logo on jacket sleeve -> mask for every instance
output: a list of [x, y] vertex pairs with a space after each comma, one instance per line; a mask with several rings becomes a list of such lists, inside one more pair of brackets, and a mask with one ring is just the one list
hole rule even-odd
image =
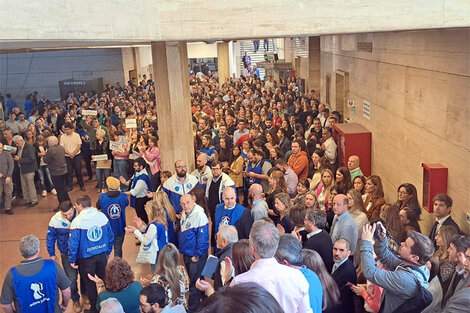
[[87, 239], [93, 242], [99, 241], [102, 238], [103, 232], [102, 228], [98, 226], [92, 226], [87, 232]]

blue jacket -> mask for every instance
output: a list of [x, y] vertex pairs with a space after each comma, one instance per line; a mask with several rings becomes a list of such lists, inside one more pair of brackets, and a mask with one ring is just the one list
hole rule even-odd
[[109, 255], [113, 249], [114, 237], [110, 224], [105, 214], [101, 213], [95, 207], [90, 207], [80, 212], [80, 213], [73, 221], [70, 228], [71, 230], [69, 242], [69, 263], [76, 263], [77, 259], [85, 259], [105, 252]]
[[179, 246], [181, 254], [188, 256], [194, 256], [198, 257], [201, 256], [207, 252], [209, 247], [209, 222], [203, 208], [196, 204], [191, 213], [188, 216], [184, 211], [181, 220], [181, 231], [179, 234]]
[[[57, 246], [60, 252], [67, 255], [69, 251], [68, 242], [70, 234], [70, 229], [71, 221], [63, 217], [60, 211], [52, 217], [49, 223], [47, 235], [46, 240], [47, 249], [50, 256], [55, 256], [55, 244], [57, 240]], [[77, 216], [75, 211], [72, 221]]]
[[128, 204], [128, 198], [127, 194], [121, 192], [117, 197], [111, 197], [106, 193], [99, 195], [99, 201], [101, 209], [108, 219], [110, 223], [114, 236], [119, 236], [125, 234], [126, 220], [125, 209]]
[[176, 214], [181, 213], [182, 209], [180, 202], [181, 197], [186, 194], [190, 192], [193, 188], [198, 187], [203, 187], [199, 182], [197, 178], [191, 174], [187, 174], [184, 182], [180, 182], [177, 177], [177, 175], [174, 175], [167, 180], [163, 185], [162, 190], [168, 195], [170, 203], [171, 203], [175, 210]]
[[216, 206], [215, 215], [215, 234], [213, 235], [217, 234], [220, 225], [230, 225], [235, 226], [236, 223], [241, 217], [246, 208], [239, 204], [236, 204], [234, 208], [232, 209], [227, 209], [224, 207], [224, 203], [221, 203]]

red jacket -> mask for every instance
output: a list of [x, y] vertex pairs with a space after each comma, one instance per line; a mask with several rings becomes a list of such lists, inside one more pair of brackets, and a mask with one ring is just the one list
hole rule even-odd
[[297, 157], [293, 154], [289, 157], [288, 164], [297, 175], [299, 180], [302, 179], [306, 179], [308, 175], [308, 159], [307, 155], [305, 151], [301, 151]]

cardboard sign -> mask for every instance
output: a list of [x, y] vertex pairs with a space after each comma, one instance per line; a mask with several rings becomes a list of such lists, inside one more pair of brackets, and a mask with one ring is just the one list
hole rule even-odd
[[92, 157], [93, 161], [97, 161], [108, 160], [108, 156], [107, 154], [104, 154], [100, 155], [93, 155]]
[[120, 142], [114, 141], [110, 141], [109, 144], [110, 150], [115, 151], [117, 151], [122, 152], [123, 150], [122, 144]]
[[126, 127], [127, 128], [137, 128], [137, 123], [136, 119], [125, 119]]
[[82, 110], [82, 115], [85, 116], [95, 116], [97, 115], [97, 111], [95, 110]]

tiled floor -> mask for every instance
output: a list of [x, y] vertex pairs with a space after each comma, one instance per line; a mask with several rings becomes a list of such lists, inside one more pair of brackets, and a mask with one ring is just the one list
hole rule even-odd
[[[22, 258], [18, 250], [18, 244], [20, 239], [24, 236], [30, 234], [35, 234], [40, 239], [41, 245], [41, 256], [47, 259], [46, 237], [49, 220], [54, 214], [52, 211], [58, 204], [56, 197], [49, 193], [46, 197], [42, 197], [38, 194], [39, 203], [36, 207], [30, 208], [23, 206], [24, 200], [14, 200], [14, 216], [6, 215], [2, 212], [0, 215], [0, 275], [3, 286], [3, 279], [10, 268], [18, 264]], [[123, 258], [129, 262], [135, 274], [135, 279], [139, 279], [141, 275], [150, 273], [150, 265], [137, 264], [135, 261], [139, 247], [135, 245], [136, 240], [132, 234], [127, 234], [123, 246]], [[96, 203], [99, 195], [98, 191], [94, 187], [97, 181], [85, 182], [86, 193], [91, 197], [92, 203]], [[135, 215], [134, 209], [128, 207], [126, 211], [127, 223], [131, 224]], [[76, 184], [74, 190], [69, 194], [73, 202], [82, 193]], [[67, 312], [73, 312], [70, 304]]]

